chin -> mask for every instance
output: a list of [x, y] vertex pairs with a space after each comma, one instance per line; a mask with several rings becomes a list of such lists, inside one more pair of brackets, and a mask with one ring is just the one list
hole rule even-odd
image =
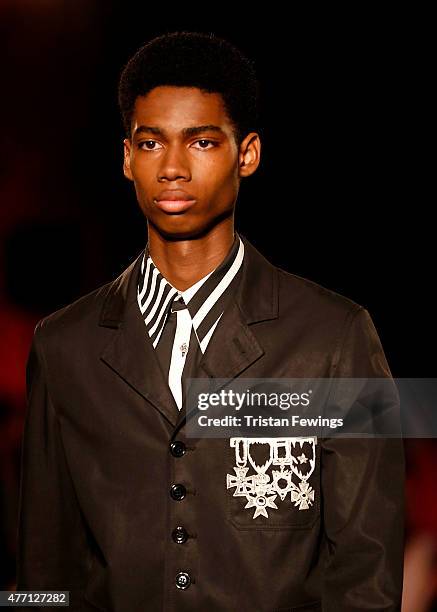
[[196, 222], [192, 219], [184, 218], [184, 215], [173, 215], [163, 221], [161, 218], [157, 223], [156, 219], [149, 219], [149, 222], [160, 235], [167, 240], [187, 240], [199, 238], [208, 233], [214, 226], [214, 222], [209, 222], [205, 221], [202, 223]]

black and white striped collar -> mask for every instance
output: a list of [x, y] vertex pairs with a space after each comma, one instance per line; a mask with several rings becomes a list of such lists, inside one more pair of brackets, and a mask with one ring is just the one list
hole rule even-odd
[[193, 324], [202, 352], [205, 351], [210, 338], [223, 313], [233, 287], [235, 287], [236, 276], [242, 265], [244, 256], [244, 244], [236, 231], [232, 247], [226, 257], [216, 268], [185, 291], [179, 291], [164, 278], [155, 265], [146, 246], [142, 260], [137, 286], [137, 299], [141, 314], [154, 347], [158, 344], [171, 302], [178, 296], [182, 296], [190, 314]]

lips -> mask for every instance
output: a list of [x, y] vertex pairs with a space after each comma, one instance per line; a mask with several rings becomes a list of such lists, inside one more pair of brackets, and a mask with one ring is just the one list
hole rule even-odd
[[165, 190], [158, 195], [154, 200], [155, 204], [162, 210], [167, 213], [181, 213], [188, 209], [195, 204], [196, 200], [192, 195], [182, 190]]
[[185, 200], [190, 201], [195, 199], [194, 196], [182, 190], [165, 190], [158, 195], [155, 199], [158, 201], [180, 201]]

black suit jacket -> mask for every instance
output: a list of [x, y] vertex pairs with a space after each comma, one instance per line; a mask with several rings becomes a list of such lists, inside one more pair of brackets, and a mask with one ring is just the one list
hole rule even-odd
[[[227, 439], [191, 439], [185, 436], [186, 424], [163, 377], [136, 303], [136, 284], [143, 251], [118, 278], [41, 320], [36, 327], [27, 367], [28, 405], [23, 443], [18, 542], [18, 589], [69, 589], [72, 610], [104, 610], [117, 612], [170, 611], [343, 611], [400, 611], [403, 563], [404, 469], [403, 442], [399, 439], [320, 438], [316, 446], [316, 467], [311, 481], [315, 491], [314, 504], [302, 511], [292, 505], [266, 518], [244, 508], [244, 500], [226, 488], [226, 475], [233, 473], [235, 454]], [[201, 362], [198, 376], [227, 378], [392, 377], [381, 344], [368, 311], [350, 299], [271, 265], [241, 233], [245, 248], [241, 282], [214, 333]], [[179, 524], [191, 535], [183, 545], [173, 541], [170, 533]], [[173, 483], [184, 484], [187, 494], [180, 502], [171, 498], [169, 491]], [[174, 580], [180, 570], [188, 573], [192, 584], [184, 590], [177, 588]], [[187, 449], [182, 457], [174, 457], [168, 447], [173, 440], [185, 442]]]

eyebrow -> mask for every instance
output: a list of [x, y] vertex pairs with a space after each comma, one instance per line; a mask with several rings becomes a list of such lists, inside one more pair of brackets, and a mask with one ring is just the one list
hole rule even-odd
[[[225, 136], [225, 133], [222, 128], [216, 125], [209, 124], [207, 125], [196, 126], [183, 128], [181, 131], [184, 137], [188, 137], [199, 134], [206, 131], [212, 131], [220, 133]], [[141, 125], [135, 129], [134, 136], [138, 134], [147, 132], [156, 135], [160, 135], [165, 136], [165, 130], [156, 127]]]

